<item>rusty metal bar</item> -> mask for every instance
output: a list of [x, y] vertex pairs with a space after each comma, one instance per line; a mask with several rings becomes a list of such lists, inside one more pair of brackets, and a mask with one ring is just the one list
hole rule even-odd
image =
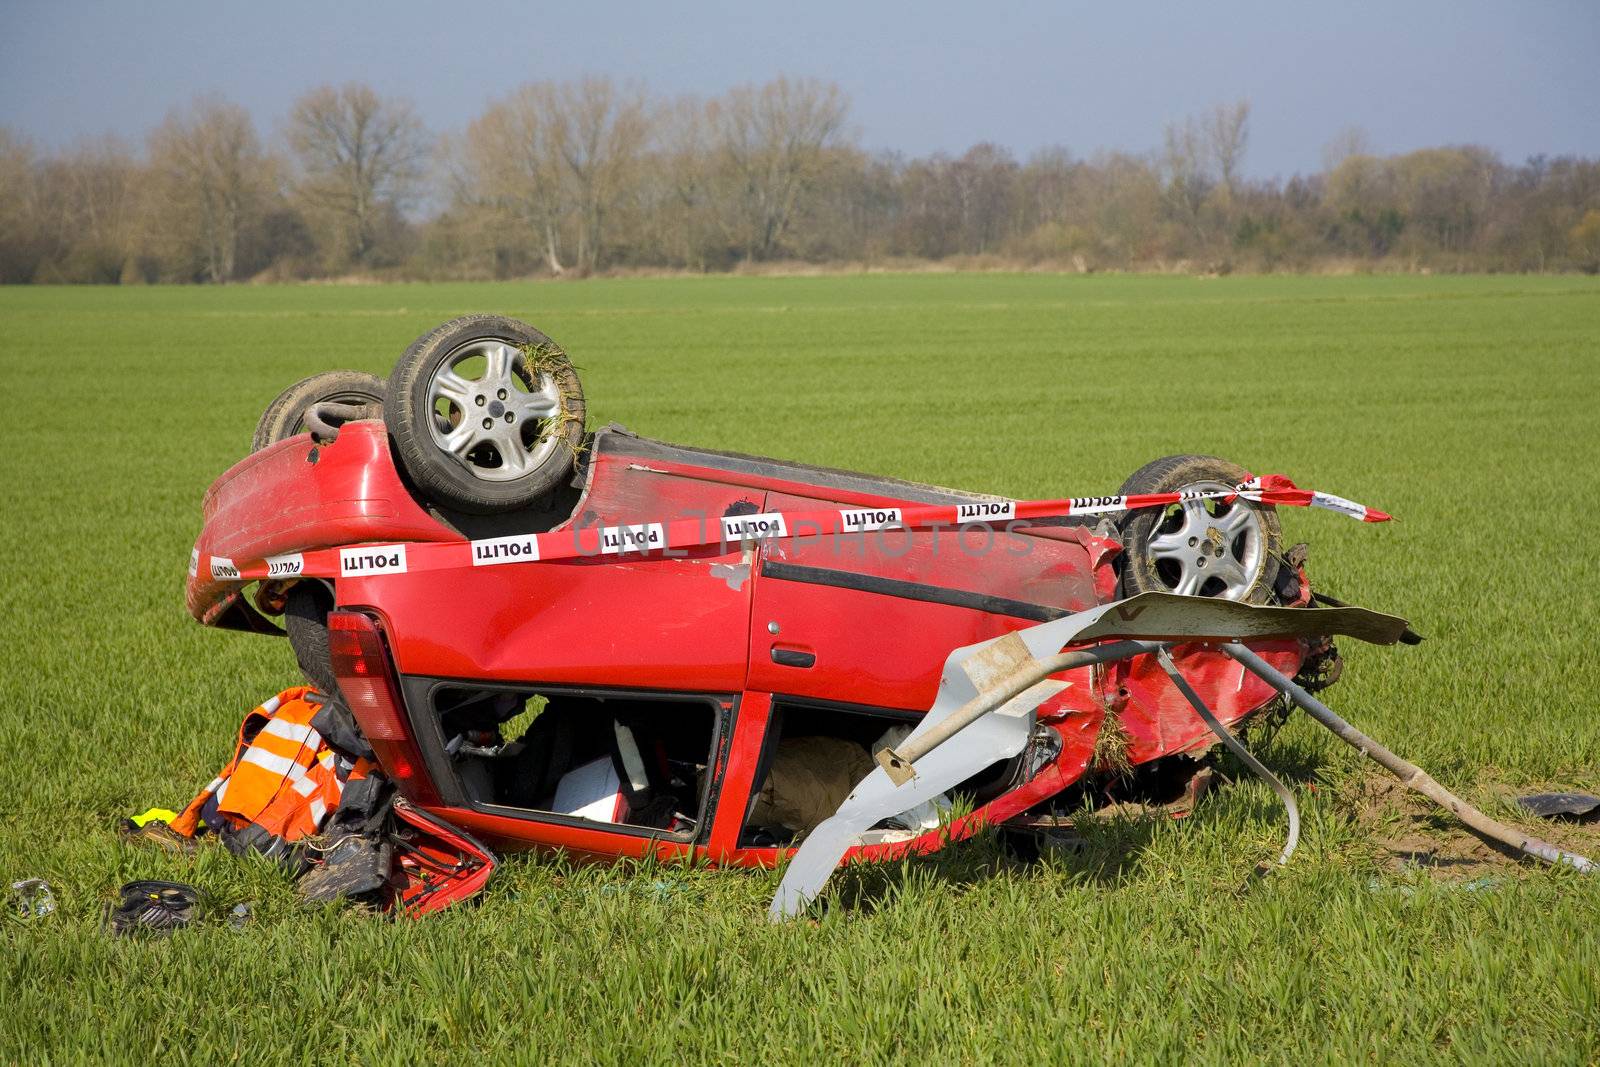
[[1221, 646], [1224, 652], [1276, 688], [1342, 740], [1381, 765], [1408, 788], [1420, 793], [1455, 815], [1470, 828], [1523, 854], [1553, 864], [1570, 866], [1582, 872], [1594, 872], [1597, 868], [1593, 861], [1498, 822], [1456, 796], [1419, 768], [1361, 732], [1241, 643], [1229, 643]]

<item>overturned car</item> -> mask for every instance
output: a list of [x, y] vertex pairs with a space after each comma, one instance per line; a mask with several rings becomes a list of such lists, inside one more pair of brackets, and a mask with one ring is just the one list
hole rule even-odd
[[1114, 496], [1026, 502], [652, 440], [613, 426], [587, 432], [581, 383], [561, 349], [531, 326], [496, 316], [467, 316], [433, 330], [406, 350], [388, 381], [337, 371], [292, 386], [264, 413], [253, 451], [210, 487], [186, 585], [188, 610], [205, 625], [287, 635], [308, 681], [349, 705], [383, 773], [412, 807], [501, 849], [552, 848], [587, 857], [689, 856], [720, 864], [772, 866], [799, 850], [773, 912], [799, 911], [838, 862], [932, 851], [985, 825], [1039, 825], [1099, 790], [1181, 793], [1206, 751], [1283, 698], [1327, 712], [1311, 693], [1338, 677], [1337, 634], [1390, 644], [1409, 636], [1403, 620], [1340, 605], [1312, 591], [1302, 546], [1284, 546], [1274, 505], [1307, 503], [1375, 522], [1382, 513], [1205, 455], [1163, 457], [1134, 472]]

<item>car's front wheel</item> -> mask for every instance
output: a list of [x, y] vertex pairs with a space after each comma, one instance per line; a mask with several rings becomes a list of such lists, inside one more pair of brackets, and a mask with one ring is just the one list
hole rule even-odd
[[[1120, 523], [1125, 552], [1122, 579], [1124, 597], [1154, 590], [1264, 604], [1272, 599], [1281, 558], [1281, 527], [1274, 508], [1235, 497], [1232, 501], [1194, 498], [1164, 507], [1145, 508], [1129, 512]], [[1131, 475], [1120, 490], [1123, 495], [1181, 492], [1225, 493], [1247, 479], [1250, 473], [1238, 465], [1216, 457], [1197, 455], [1176, 455], [1154, 460]]]

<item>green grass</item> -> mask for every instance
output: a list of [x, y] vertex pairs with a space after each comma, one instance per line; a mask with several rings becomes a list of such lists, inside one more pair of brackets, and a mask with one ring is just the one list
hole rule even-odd
[[[561, 341], [581, 368], [594, 415], [657, 437], [1029, 497], [1113, 492], [1128, 472], [1162, 453], [1212, 452], [1389, 510], [1404, 521], [1374, 528], [1321, 512], [1284, 515], [1290, 540], [1307, 540], [1322, 589], [1409, 618], [1430, 639], [1419, 648], [1354, 649], [1331, 704], [1464, 795], [1504, 816], [1506, 790], [1553, 785], [1600, 791], [1600, 674], [1593, 637], [1600, 628], [1600, 282], [1583, 278], [1142, 278], [958, 275], [600, 281], [580, 284], [0, 291], [0, 483], [5, 490], [0, 562], [0, 880], [47, 877], [62, 907], [45, 921], [0, 920], [0, 1064], [108, 1058], [143, 1062], [504, 1060], [870, 1062], [1342, 1060], [1594, 1063], [1600, 1055], [1600, 880], [1503, 862], [1488, 889], [1461, 888], [1484, 870], [1396, 871], [1387, 842], [1415, 835], [1467, 855], [1448, 821], [1361, 799], [1365, 774], [1350, 752], [1300, 718], [1262, 751], [1268, 763], [1293, 770], [1308, 826], [1292, 867], [1244, 890], [1247, 872], [1278, 848], [1282, 813], [1255, 783], [1224, 789], [1187, 820], [1112, 823], [1080, 854], [1024, 868], [982, 840], [929, 861], [849, 873], [818, 923], [765, 924], [772, 875], [673, 868], [583, 868], [514, 856], [478, 904], [411, 924], [301, 908], [278, 870], [207, 845], [189, 859], [118, 843], [116, 817], [188, 799], [222, 762], [241, 712], [295, 678], [284, 642], [202, 629], [183, 613], [180, 590], [205, 486], [245, 452], [259, 410], [289, 381], [332, 366], [385, 372], [410, 339], [455, 314], [488, 309], [527, 318]], [[134, 877], [173, 877], [205, 888], [217, 913], [251, 900], [259, 920], [242, 934], [211, 924], [160, 942], [113, 942], [98, 924], [115, 886]], [[1597, 834], [1547, 833], [1597, 851]]]

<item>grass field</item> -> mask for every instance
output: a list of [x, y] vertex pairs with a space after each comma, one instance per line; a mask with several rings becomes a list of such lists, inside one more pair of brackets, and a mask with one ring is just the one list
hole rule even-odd
[[[1600, 1062], [1600, 880], [1509, 863], [1387, 791], [1326, 733], [1298, 718], [1261, 751], [1293, 776], [1308, 826], [1292, 866], [1244, 890], [1252, 865], [1276, 853], [1283, 819], [1269, 792], [1252, 782], [1225, 789], [1185, 821], [1121, 821], [1097, 830], [1086, 852], [1022, 867], [982, 840], [930, 861], [852, 873], [818, 921], [768, 927], [772, 875], [671, 868], [580, 868], [516, 856], [480, 901], [414, 924], [301, 908], [278, 870], [207, 845], [190, 859], [118, 843], [118, 816], [187, 800], [224, 760], [241, 712], [295, 679], [287, 643], [203, 629], [183, 613], [181, 585], [206, 485], [245, 452], [259, 410], [289, 381], [332, 366], [384, 372], [411, 338], [447, 318], [478, 309], [525, 317], [564, 343], [581, 368], [594, 417], [668, 439], [1028, 497], [1108, 493], [1147, 458], [1209, 451], [1386, 509], [1404, 521], [1375, 528], [1322, 512], [1285, 514], [1288, 537], [1312, 543], [1312, 573], [1327, 592], [1409, 617], [1430, 640], [1418, 648], [1353, 648], [1331, 704], [1471, 800], [1506, 818], [1509, 792], [1548, 785], [1600, 792], [1600, 673], [1593, 640], [1600, 629], [1600, 281], [1590, 278], [1144, 278], [952, 275], [363, 287], [0, 290], [0, 484], [5, 488], [0, 591], [0, 878], [47, 877], [61, 909], [41, 921], [0, 921], [0, 1064], [109, 1059], [138, 1062], [695, 1061], [758, 1062], [1397, 1061]], [[160, 942], [112, 942], [98, 921], [117, 884], [138, 877], [171, 877], [204, 887], [217, 914], [248, 900], [259, 918], [241, 933], [215, 922]], [[1544, 826], [1546, 837], [1600, 853], [1600, 831]], [[1439, 850], [1440, 865], [1402, 868], [1407, 849]]]

